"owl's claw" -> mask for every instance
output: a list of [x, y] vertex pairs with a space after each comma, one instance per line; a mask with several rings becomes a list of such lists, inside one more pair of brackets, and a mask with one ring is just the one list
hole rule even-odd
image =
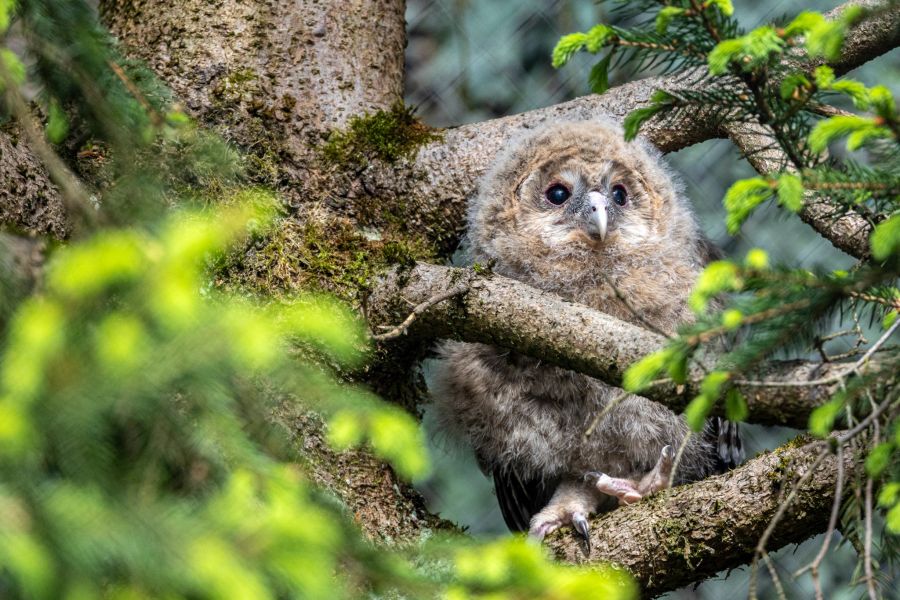
[[577, 532], [582, 535], [586, 543], [588, 552], [592, 551], [591, 550], [590, 527], [585, 515], [581, 513], [576, 513], [572, 515], [572, 523]]
[[649, 472], [639, 481], [621, 478], [614, 478], [600, 472], [587, 472], [583, 479], [588, 482], [592, 481], [597, 490], [603, 493], [618, 498], [620, 505], [630, 504], [640, 500], [646, 495], [669, 487], [669, 481], [674, 465], [675, 453], [673, 447], [669, 445], [662, 448], [659, 459], [653, 469]]
[[529, 532], [529, 536], [539, 541], [547, 535], [565, 525], [570, 525], [586, 540], [588, 552], [590, 551], [590, 528], [588, 523], [587, 516], [591, 511], [591, 507], [581, 498], [563, 495], [554, 499], [539, 512], [532, 517]]

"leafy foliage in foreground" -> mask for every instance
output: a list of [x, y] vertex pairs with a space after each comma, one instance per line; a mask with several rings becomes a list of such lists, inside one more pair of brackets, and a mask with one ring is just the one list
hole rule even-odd
[[[26, 41], [26, 55], [0, 50], [0, 81], [5, 92], [4, 118], [16, 122], [32, 147], [41, 148], [73, 217], [71, 240], [52, 245], [39, 290], [29, 293], [4, 262], [0, 317], [0, 596], [14, 598], [340, 598], [366, 595], [471, 598], [551, 597], [556, 598], [632, 598], [636, 591], [626, 575], [605, 569], [585, 571], [552, 563], [537, 545], [513, 538], [483, 545], [456, 538], [436, 539], [412, 555], [401, 549], [373, 548], [337, 500], [309, 480], [289, 440], [270, 413], [284, 402], [325, 415], [335, 448], [364, 444], [407, 479], [423, 476], [429, 468], [420, 429], [411, 415], [336, 377], [366, 361], [368, 341], [355, 315], [332, 298], [308, 295], [266, 301], [221, 292], [214, 279], [232, 245], [259, 237], [276, 224], [282, 207], [273, 193], [246, 185], [239, 154], [218, 138], [202, 131], [172, 105], [169, 93], [147, 70], [122, 58], [88, 3], [81, 0], [0, 0], [0, 32], [16, 22]], [[44, 131], [36, 131], [24, 86], [37, 90], [36, 111], [46, 117]]]
[[[834, 430], [866, 422], [870, 449], [866, 465], [867, 477], [885, 484], [877, 503], [885, 513], [886, 536], [881, 546], [881, 556], [892, 561], [900, 555], [900, 387], [900, 351], [889, 343], [898, 327], [900, 259], [900, 117], [895, 99], [885, 86], [868, 87], [851, 79], [838, 79], [830, 66], [812, 60], [838, 60], [847, 30], [864, 18], [878, 18], [879, 11], [893, 9], [890, 2], [869, 12], [853, 5], [831, 20], [808, 10], [783, 25], [764, 25], [746, 33], [737, 23], [730, 0], [642, 0], [622, 4], [621, 13], [637, 25], [626, 28], [601, 24], [587, 32], [563, 36], [553, 54], [554, 65], [563, 66], [575, 52], [606, 53], [588, 76], [598, 93], [604, 91], [613, 56], [624, 58], [618, 64], [662, 65], [664, 70], [693, 67], [696, 80], [689, 87], [655, 91], [648, 106], [629, 113], [624, 122], [625, 138], [633, 138], [650, 118], [664, 125], [688, 113], [716, 120], [722, 126], [751, 122], [765, 127], [771, 136], [771, 146], [753, 152], [776, 149], [785, 157], [780, 167], [771, 173], [733, 183], [723, 199], [729, 232], [736, 235], [745, 221], [763, 202], [772, 201], [788, 213], [800, 213], [810, 201], [827, 204], [835, 220], [852, 213], [871, 223], [870, 256], [850, 271], [811, 273], [788, 265], [772, 267], [763, 249], [751, 251], [743, 263], [727, 260], [712, 262], [698, 280], [690, 301], [697, 318], [663, 349], [641, 360], [624, 375], [625, 388], [639, 392], [662, 378], [684, 384], [694, 377], [698, 393], [684, 411], [690, 426], [698, 432], [716, 404], [723, 401], [729, 419], [743, 420], [748, 406], [740, 390], [773, 383], [755, 380], [754, 371], [764, 358], [813, 345], [827, 361], [824, 342], [849, 332], [821, 331], [835, 313], [854, 324], [851, 333], [860, 337], [843, 374], [833, 381], [836, 393], [810, 416], [809, 429], [816, 436], [828, 438]], [[880, 322], [879, 354], [864, 356], [861, 322]], [[842, 532], [862, 544], [864, 510], [846, 510]], [[826, 103], [840, 97], [846, 97], [859, 114], [836, 111]], [[725, 294], [731, 299], [720, 312], [709, 308]], [[717, 350], [713, 365], [704, 352], [706, 348]], [[844, 140], [846, 153], [836, 147]]]

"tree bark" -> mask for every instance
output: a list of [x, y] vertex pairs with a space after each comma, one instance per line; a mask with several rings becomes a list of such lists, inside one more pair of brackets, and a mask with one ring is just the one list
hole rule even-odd
[[39, 159], [24, 141], [20, 127], [13, 124], [6, 124], [0, 132], [0, 179], [3, 183], [0, 193], [0, 223], [13, 227], [31, 235], [44, 235], [59, 239], [66, 238], [69, 229], [64, 202], [57, 187], [52, 183], [48, 172]]

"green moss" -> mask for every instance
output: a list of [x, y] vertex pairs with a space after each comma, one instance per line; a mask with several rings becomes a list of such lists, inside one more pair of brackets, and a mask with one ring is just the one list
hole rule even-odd
[[329, 162], [340, 165], [353, 164], [366, 164], [369, 160], [377, 159], [392, 163], [400, 159], [413, 155], [419, 146], [440, 139], [440, 135], [416, 119], [413, 108], [398, 102], [389, 109], [352, 118], [346, 130], [332, 132], [322, 150], [324, 156]]
[[254, 293], [268, 295], [300, 289], [327, 291], [353, 303], [366, 291], [375, 277], [394, 265], [410, 265], [418, 260], [432, 258], [435, 253], [434, 249], [400, 238], [370, 239], [348, 221], [337, 220], [319, 221], [285, 218], [280, 226], [263, 239], [255, 241], [253, 248], [240, 250], [229, 265], [223, 265], [221, 280]]

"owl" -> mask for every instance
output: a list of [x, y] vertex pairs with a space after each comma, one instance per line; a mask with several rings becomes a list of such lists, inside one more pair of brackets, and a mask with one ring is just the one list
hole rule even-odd
[[[621, 128], [612, 122], [597, 120], [548, 124], [510, 144], [484, 176], [470, 205], [467, 236], [470, 259], [498, 273], [630, 322], [670, 334], [693, 318], [686, 299], [699, 272], [711, 258], [712, 247], [700, 232], [682, 188], [655, 148], [643, 141], [625, 142]], [[441, 359], [432, 393], [441, 429], [470, 443], [484, 472], [493, 477], [500, 509], [509, 528], [539, 537], [568, 524], [589, 540], [587, 517], [642, 498], [675, 482], [690, 482], [733, 466], [741, 459], [740, 436], [734, 424], [712, 419], [702, 434], [691, 435], [683, 417], [654, 402], [624, 392], [590, 377], [548, 364], [510, 349], [472, 343], [445, 342], [438, 351]], [[676, 450], [684, 446], [673, 477]]]

